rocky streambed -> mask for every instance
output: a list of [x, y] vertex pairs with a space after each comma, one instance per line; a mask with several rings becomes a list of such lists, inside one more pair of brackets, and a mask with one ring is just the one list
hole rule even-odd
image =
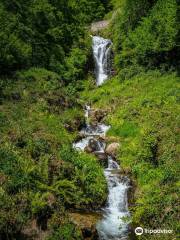
[[[129, 229], [129, 225], [127, 220], [129, 217], [127, 193], [129, 186], [130, 186], [128, 177], [124, 176], [120, 174], [120, 167], [116, 161], [116, 154], [119, 147], [120, 146], [118, 142], [112, 142], [107, 145], [106, 142], [106, 133], [110, 128], [110, 126], [104, 124], [103, 120], [106, 115], [106, 111], [91, 109], [90, 106], [85, 106], [86, 125], [80, 132], [81, 139], [73, 144], [73, 147], [79, 151], [86, 151], [87, 153], [94, 154], [97, 158], [97, 159], [104, 168], [104, 174], [107, 181], [108, 189], [108, 197], [106, 205], [101, 209], [95, 222], [91, 220], [91, 225], [86, 224], [85, 215], [81, 214], [79, 215], [78, 219], [81, 219], [80, 224], [84, 238], [86, 240], [86, 236], [90, 239], [111, 240], [115, 240], [126, 239], [128, 234]], [[71, 215], [75, 222], [77, 222], [77, 215]], [[89, 219], [92, 219], [92, 214], [94, 213], [89, 214]], [[81, 223], [84, 222], [84, 225]]]

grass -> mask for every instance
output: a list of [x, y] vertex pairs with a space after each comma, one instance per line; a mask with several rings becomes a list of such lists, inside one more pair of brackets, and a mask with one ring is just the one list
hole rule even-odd
[[139, 237], [139, 239], [170, 239], [175, 239], [179, 228], [178, 221], [178, 185], [179, 179], [177, 170], [179, 166], [178, 158], [179, 150], [178, 146], [179, 136], [178, 126], [179, 120], [179, 79], [175, 72], [163, 74], [157, 71], [151, 71], [136, 76], [123, 82], [118, 76], [108, 80], [103, 86], [96, 88], [91, 84], [85, 82], [82, 97], [83, 101], [91, 103], [95, 107], [105, 109], [109, 112], [106, 122], [111, 125], [111, 129], [107, 132], [108, 136], [116, 136], [120, 143], [118, 158], [123, 169], [128, 171], [136, 187], [134, 195], [135, 207], [131, 207], [133, 227], [140, 226], [152, 229], [162, 228], [173, 229], [173, 235], [169, 236], [159, 235], [160, 236], [147, 235]]
[[[104, 202], [107, 196], [107, 188], [103, 170], [98, 161], [92, 156], [85, 154], [80, 154], [72, 149], [72, 144], [77, 137], [79, 129], [84, 122], [83, 110], [76, 100], [76, 92], [72, 97], [67, 94], [67, 90], [62, 84], [57, 75], [46, 70], [40, 69], [32, 69], [25, 72], [17, 73], [17, 80], [8, 80], [4, 83], [0, 107], [0, 130], [1, 134], [0, 141], [0, 200], [1, 204], [0, 219], [0, 235], [3, 239], [12, 238], [19, 239], [22, 229], [27, 227], [29, 222], [35, 219], [41, 226], [46, 222], [45, 230], [51, 232], [50, 240], [60, 237], [62, 239], [82, 239], [80, 232], [68, 218], [67, 212], [69, 208], [96, 208], [101, 206]], [[64, 218], [64, 223], [58, 221], [58, 219]], [[76, 229], [76, 233], [72, 232]]]

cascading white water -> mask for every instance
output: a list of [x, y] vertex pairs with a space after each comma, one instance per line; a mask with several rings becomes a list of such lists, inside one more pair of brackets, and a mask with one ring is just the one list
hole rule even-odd
[[127, 178], [121, 179], [118, 173], [113, 171], [116, 169], [119, 169], [119, 165], [110, 157], [109, 156], [108, 163], [108, 167], [104, 172], [108, 185], [109, 194], [108, 197], [107, 205], [104, 211], [103, 219], [99, 222], [98, 221], [97, 228], [100, 240], [115, 240], [126, 239], [126, 238], [128, 234], [128, 222], [124, 219], [130, 216], [128, 209], [127, 198], [127, 191], [129, 186], [129, 182]]
[[[100, 240], [123, 240], [127, 238], [128, 232], [128, 222], [123, 219], [130, 216], [128, 209], [127, 192], [129, 185], [129, 181], [127, 177], [121, 177], [119, 171], [120, 168], [117, 162], [112, 159], [112, 157], [108, 156], [108, 167], [104, 170], [104, 174], [106, 178], [109, 192], [106, 206], [103, 210], [103, 219], [97, 223], [97, 229]], [[84, 151], [87, 146], [88, 146], [90, 141], [92, 140], [96, 143], [97, 149], [94, 153], [100, 152], [104, 154], [106, 145], [104, 142], [100, 142], [98, 138], [101, 136], [105, 136], [107, 131], [110, 127], [103, 124], [99, 124], [96, 126], [92, 126], [88, 124], [88, 119], [91, 109], [88, 105], [85, 109], [86, 124], [85, 128], [81, 130], [81, 134], [83, 134], [84, 138], [78, 142], [74, 143], [73, 146], [76, 150]]]
[[[103, 210], [103, 216], [102, 220], [97, 223], [97, 229], [100, 240], [123, 240], [127, 239], [128, 233], [128, 228], [129, 224], [127, 220], [130, 215], [128, 209], [127, 191], [129, 187], [129, 181], [127, 177], [120, 176], [119, 166], [118, 163], [109, 156], [108, 157], [108, 167], [104, 170], [104, 174], [107, 181], [109, 193], [107, 202], [106, 206]], [[94, 142], [96, 146], [94, 153], [105, 153], [106, 143], [99, 140], [99, 136], [105, 136], [110, 127], [104, 124], [97, 124], [97, 126], [93, 126], [89, 124], [89, 115], [91, 111], [91, 107], [86, 105], [85, 110], [86, 126], [82, 129], [80, 133], [84, 136], [80, 141], [73, 144], [73, 147], [78, 150], [83, 151], [87, 148], [91, 140]], [[97, 36], [93, 37], [93, 52], [96, 63], [97, 85], [101, 85], [108, 77], [108, 61], [111, 43], [111, 41]]]
[[107, 80], [109, 73], [110, 67], [109, 69], [110, 53], [112, 43], [109, 39], [105, 39], [101, 37], [97, 36], [93, 36], [93, 53], [96, 65], [96, 80], [97, 86], [99, 86], [103, 84], [105, 80]]
[[[86, 147], [87, 147], [90, 140], [96, 138], [96, 137], [105, 136], [106, 133], [109, 129], [111, 127], [104, 124], [99, 124], [96, 126], [92, 126], [88, 123], [89, 113], [91, 110], [90, 106], [86, 105], [85, 108], [85, 114], [86, 124], [85, 128], [84, 128], [79, 132], [86, 137], [83, 138], [79, 141], [75, 143], [73, 143], [73, 147], [78, 150], [84, 151]], [[100, 152], [104, 151], [105, 145], [100, 143], [101, 142], [97, 141], [97, 145], [99, 145], [99, 152]]]

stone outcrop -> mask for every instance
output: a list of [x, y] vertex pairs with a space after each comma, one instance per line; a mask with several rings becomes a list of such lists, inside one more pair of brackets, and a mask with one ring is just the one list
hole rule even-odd
[[109, 20], [102, 20], [104, 21], [95, 22], [91, 24], [91, 32], [94, 33], [95, 33], [108, 27], [108, 26], [110, 22]]
[[96, 109], [92, 109], [89, 114], [89, 120], [91, 125], [94, 126], [95, 126], [100, 123], [103, 122], [103, 121], [107, 114], [107, 111], [99, 109], [98, 110]]
[[96, 225], [97, 221], [102, 217], [98, 214], [94, 213], [69, 213], [69, 216], [71, 220], [81, 231], [83, 239], [90, 240], [98, 240], [98, 234], [96, 229]]
[[119, 140], [119, 138], [118, 137], [110, 136], [101, 136], [100, 135], [99, 140], [105, 142], [106, 144], [114, 142], [118, 142]]
[[118, 150], [120, 146], [120, 144], [116, 142], [109, 144], [106, 148], [105, 150], [106, 154], [107, 154], [113, 157], [116, 157]]

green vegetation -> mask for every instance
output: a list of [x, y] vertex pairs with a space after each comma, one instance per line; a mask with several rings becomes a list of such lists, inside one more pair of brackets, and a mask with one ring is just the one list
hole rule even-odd
[[[77, 91], [80, 87], [79, 81], [85, 78], [88, 66], [91, 43], [87, 33], [87, 27], [91, 22], [102, 18], [109, 7], [107, 1], [95, 0], [88, 1], [84, 0], [77, 1], [73, 0], [64, 1], [46, 0], [37, 1], [33, 0], [28, 1], [15, 0], [11, 1], [1, 1], [0, 6], [0, 109], [0, 199], [1, 204], [0, 217], [0, 239], [13, 239], [42, 237], [38, 229], [39, 227], [46, 232], [50, 239], [81, 239], [82, 237], [79, 231], [69, 219], [67, 209], [94, 209], [102, 205], [106, 198], [106, 184], [102, 169], [94, 157], [75, 152], [72, 148], [72, 144], [75, 140], [78, 132], [84, 123], [84, 118], [81, 105], [77, 101], [79, 95]], [[37, 224], [35, 236], [33, 236], [33, 220]]]
[[123, 1], [115, 1], [114, 5], [117, 8], [115, 17], [113, 21], [113, 32], [116, 55], [116, 64], [118, 72], [121, 68], [121, 76], [127, 79], [143, 70], [155, 69], [158, 68], [162, 70], [177, 69], [179, 65], [179, 20], [178, 15], [179, 7], [176, 0], [156, 0], [152, 1], [148, 0], [127, 0]]
[[[108, 132], [108, 136], [116, 136], [119, 141], [121, 146], [119, 150], [118, 159], [125, 172], [129, 172], [131, 179], [133, 179], [135, 189], [134, 200], [130, 199], [130, 202], [134, 201], [135, 206], [131, 207], [133, 226], [140, 226], [151, 229], [174, 229], [174, 238], [178, 231], [178, 193], [179, 179], [177, 170], [179, 166], [178, 156], [179, 152], [178, 146], [179, 136], [178, 130], [179, 116], [179, 96], [178, 83], [179, 79], [175, 73], [169, 73], [163, 74], [158, 71], [154, 71], [136, 76], [127, 81], [120, 83], [119, 77], [115, 77], [98, 89], [91, 87], [91, 91], [89, 91], [89, 84], [85, 83], [83, 97], [85, 102], [89, 101], [98, 108], [107, 109], [108, 113], [107, 122], [112, 126]], [[157, 235], [146, 235], [142, 239], [157, 239]], [[173, 239], [173, 236], [164, 236], [158, 239]]]
[[0, 129], [1, 133], [0, 150], [0, 181], [1, 185], [0, 190], [1, 205], [0, 216], [0, 236], [4, 239], [19, 239], [22, 234], [24, 228], [30, 228], [29, 224], [33, 219], [37, 219], [38, 224], [42, 229], [52, 231], [52, 236], [48, 239], [81, 239], [78, 230], [74, 233], [75, 226], [68, 220], [67, 209], [71, 208], [86, 209], [84, 208], [94, 209], [99, 207], [106, 199], [106, 183], [104, 178], [103, 171], [96, 159], [88, 155], [75, 152], [71, 147], [72, 143], [75, 139], [79, 129], [84, 123], [82, 108], [76, 101], [77, 93], [70, 97], [69, 88], [64, 87], [57, 74], [44, 69], [38, 69], [34, 68], [16, 74], [17, 80], [9, 80], [3, 81], [3, 93], [1, 97], [0, 113]]
[[[133, 227], [140, 226], [152, 229], [173, 229], [173, 235], [143, 235], [138, 239], [175, 239], [179, 229], [178, 220], [178, 196], [179, 178], [177, 173], [179, 150], [178, 146], [179, 136], [178, 128], [179, 118], [179, 92], [178, 87], [180, 58], [179, 53], [179, 5], [177, 0], [63, 0], [31, 0], [27, 1], [19, 0], [1, 0], [0, 5], [0, 239], [7, 240], [25, 239], [70, 240], [79, 240], [83, 238], [80, 230], [69, 217], [69, 211], [79, 209], [83, 210], [100, 208], [107, 198], [107, 188], [102, 168], [96, 158], [90, 154], [76, 152], [72, 147], [72, 143], [77, 139], [79, 131], [84, 124], [82, 106], [88, 102], [95, 107], [107, 110], [108, 114], [106, 121], [112, 126], [107, 135], [115, 137], [120, 144], [118, 159], [124, 171], [132, 180], [134, 191], [134, 197], [129, 201], [135, 204], [130, 206]], [[102, 20], [105, 14], [112, 17], [111, 26], [102, 33], [113, 41], [115, 59], [113, 66], [115, 75], [101, 87], [96, 88], [92, 69], [91, 38], [88, 30], [90, 23], [97, 20]]]
[[[136, 1], [126, 0], [118, 1], [114, 0], [113, 3], [116, 10], [111, 29], [109, 29], [108, 36], [113, 36], [115, 56], [115, 70], [119, 74], [102, 87], [96, 90], [91, 86], [85, 84], [85, 88], [84, 99], [90, 101], [100, 108], [107, 108], [109, 111], [107, 122], [112, 126], [108, 134], [119, 138], [121, 145], [118, 158], [125, 172], [129, 172], [130, 176], [133, 180], [135, 190], [134, 199], [129, 200], [136, 205], [131, 207], [133, 227], [140, 226], [151, 229], [173, 229], [173, 235], [143, 235], [138, 239], [176, 239], [179, 230], [178, 215], [178, 194], [179, 178], [178, 173], [179, 163], [178, 159], [179, 153], [178, 142], [179, 144], [179, 134], [178, 130], [179, 120], [179, 65], [180, 61], [179, 52], [179, 8], [178, 1], [172, 0], [157, 0], [153, 1], [145, 0]], [[87, 90], [90, 86], [92, 88], [90, 97]]]
[[[0, 22], [2, 23], [0, 26], [0, 72], [8, 75], [17, 70], [32, 67], [32, 66], [45, 68], [56, 72], [63, 77], [66, 72], [70, 62], [66, 63], [66, 57], [76, 54], [79, 48], [79, 55], [83, 54], [83, 43], [86, 31], [85, 28], [91, 21], [102, 18], [107, 7], [106, 1], [96, 0], [87, 1], [83, 0], [78, 1], [74, 0], [63, 0], [59, 1], [55, 0], [50, 1], [46, 0], [31, 0], [27, 2], [20, 0], [3, 0], [0, 4]], [[80, 60], [78, 64], [82, 64]]]

